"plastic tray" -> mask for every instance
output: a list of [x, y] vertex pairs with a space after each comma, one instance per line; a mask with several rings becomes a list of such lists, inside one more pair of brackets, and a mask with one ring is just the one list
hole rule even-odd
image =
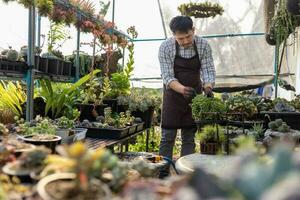
[[86, 136], [91, 138], [106, 139], [119, 139], [124, 137], [128, 135], [129, 133], [129, 127], [127, 127], [123, 129], [107, 128], [88, 128]]

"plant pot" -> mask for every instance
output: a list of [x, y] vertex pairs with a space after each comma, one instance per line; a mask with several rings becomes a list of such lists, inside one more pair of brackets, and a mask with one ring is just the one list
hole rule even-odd
[[57, 75], [63, 75], [64, 63], [64, 61], [63, 60], [59, 60], [58, 69], [57, 73], [59, 74]]
[[40, 140], [32, 139], [33, 135], [29, 135], [27, 136], [22, 136], [21, 139], [27, 143], [30, 143], [36, 145], [43, 145], [52, 150], [52, 152], [55, 152], [55, 147], [60, 143], [62, 138], [59, 136], [55, 136], [55, 138], [54, 139], [46, 140]]
[[48, 58], [48, 73], [50, 74], [59, 75], [60, 61], [60, 60], [52, 58]]
[[48, 59], [46, 58], [40, 57], [39, 62], [39, 71], [46, 73], [48, 73]]
[[123, 128], [86, 128], [88, 129], [87, 133], [87, 137], [93, 138], [104, 139], [120, 139], [125, 137], [128, 136], [129, 132], [129, 128], [127, 127]]
[[36, 172], [40, 171], [40, 168], [34, 169], [30, 168], [26, 169], [20, 169], [16, 170], [15, 167], [19, 165], [19, 162], [17, 161], [9, 163], [3, 166], [2, 170], [3, 172], [11, 177], [15, 176], [18, 177], [22, 184], [23, 183], [33, 183], [33, 179], [32, 179], [30, 174], [34, 172], [34, 171]]
[[217, 154], [221, 147], [222, 146], [218, 143], [201, 143], [200, 141], [200, 150], [202, 154], [206, 154], [215, 155]]
[[137, 128], [137, 124], [132, 124], [134, 125], [129, 126], [129, 135], [135, 133]]
[[[40, 61], [40, 57], [37, 55], [35, 55], [34, 60], [34, 69], [39, 70]], [[27, 56], [28, 55], [24, 56], [23, 57], [26, 63], [27, 61]]]
[[300, 9], [299, 0], [287, 0], [286, 6], [288, 11], [292, 14], [295, 15], [300, 15]]
[[153, 120], [154, 108], [152, 107], [147, 110], [143, 112], [141, 111], [133, 111], [132, 114], [134, 117], [138, 117], [142, 119], [144, 123], [144, 128], [150, 128], [152, 125]]
[[[43, 200], [66, 200], [70, 199], [75, 200], [87, 199], [92, 200], [97, 200], [101, 199], [104, 200], [108, 200], [112, 199], [112, 195], [110, 190], [109, 190], [108, 186], [102, 183], [98, 180], [94, 179], [92, 183], [91, 184], [93, 188], [89, 191], [85, 193], [82, 193], [74, 188], [72, 190], [73, 181], [75, 178], [75, 174], [71, 173], [57, 173], [45, 177], [40, 180], [37, 185], [37, 189], [38, 193]], [[67, 191], [68, 190], [69, 194], [64, 196], [68, 196], [68, 198], [60, 195], [65, 195], [62, 193]], [[64, 190], [60, 189], [64, 187]], [[69, 195], [72, 194], [74, 195]]]
[[104, 108], [108, 107], [108, 105], [104, 104], [100, 105], [86, 104], [76, 104], [75, 106], [77, 107], [80, 112], [80, 117], [79, 117], [81, 121], [87, 119], [91, 121], [96, 121], [96, 115], [93, 115], [97, 113], [99, 115], [97, 116], [104, 115]]
[[73, 66], [72, 62], [66, 61], [64, 61], [63, 70], [63, 75], [66, 76], [71, 76], [71, 71]]
[[117, 106], [118, 108], [117, 99], [105, 99], [107, 100], [103, 100], [103, 104], [105, 104], [108, 106], [106, 107], [111, 107], [112, 111], [113, 112], [117, 112]]
[[86, 134], [88, 129], [84, 128], [75, 128], [74, 131], [75, 129], [75, 134], [74, 141], [80, 141], [85, 139], [86, 138]]
[[[61, 144], [70, 144], [74, 141], [75, 135], [75, 131], [71, 129], [57, 129], [56, 131], [56, 135], [60, 136], [61, 138]], [[72, 133], [74, 134], [71, 134]]]

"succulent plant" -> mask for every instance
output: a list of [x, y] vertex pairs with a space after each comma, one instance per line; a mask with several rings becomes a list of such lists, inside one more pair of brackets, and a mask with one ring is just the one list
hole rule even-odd
[[20, 161], [22, 167], [29, 168], [34, 168], [42, 166], [44, 163], [44, 161], [49, 154], [50, 154], [50, 150], [47, 149], [42, 147], [39, 147], [27, 152], [25, 152], [23, 153], [18, 160]]
[[268, 123], [268, 127], [274, 131], [277, 131], [285, 133], [290, 131], [290, 128], [286, 123], [285, 121], [284, 123], [282, 119], [277, 119], [274, 121], [272, 121]]
[[7, 59], [10, 61], [17, 61], [19, 56], [18, 52], [15, 50], [13, 50], [10, 46], [10, 48], [7, 53]]

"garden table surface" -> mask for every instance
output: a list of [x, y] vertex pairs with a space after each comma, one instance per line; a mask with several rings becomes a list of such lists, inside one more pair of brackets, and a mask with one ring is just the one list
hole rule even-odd
[[228, 172], [234, 164], [234, 162], [238, 162], [240, 160], [238, 156], [226, 155], [209, 155], [197, 153], [195, 153], [179, 158], [176, 162], [176, 169], [182, 174], [188, 174], [194, 172], [195, 168], [200, 168], [209, 173], [214, 175], [221, 176], [222, 176]]
[[[148, 151], [149, 135], [149, 129], [144, 129], [140, 131], [126, 136], [122, 138], [118, 139], [107, 139], [89, 138], [90, 137], [85, 138], [85, 141], [89, 149], [94, 149], [106, 147], [107, 148], [112, 147], [117, 144], [127, 143], [126, 144], [126, 146], [128, 145], [128, 141], [129, 139], [138, 135], [146, 131], [146, 151]], [[125, 149], [128, 150], [128, 147]]]

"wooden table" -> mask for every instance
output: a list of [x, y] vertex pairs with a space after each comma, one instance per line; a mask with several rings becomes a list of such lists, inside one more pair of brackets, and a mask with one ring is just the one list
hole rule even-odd
[[125, 143], [125, 151], [128, 151], [128, 140], [146, 131], [146, 151], [147, 153], [149, 144], [149, 139], [150, 129], [145, 129], [140, 131], [122, 138], [118, 139], [104, 139], [90, 138], [88, 136], [85, 140], [86, 144], [87, 144], [88, 148], [92, 149], [103, 148], [103, 147], [112, 149], [114, 145], [121, 144]]

